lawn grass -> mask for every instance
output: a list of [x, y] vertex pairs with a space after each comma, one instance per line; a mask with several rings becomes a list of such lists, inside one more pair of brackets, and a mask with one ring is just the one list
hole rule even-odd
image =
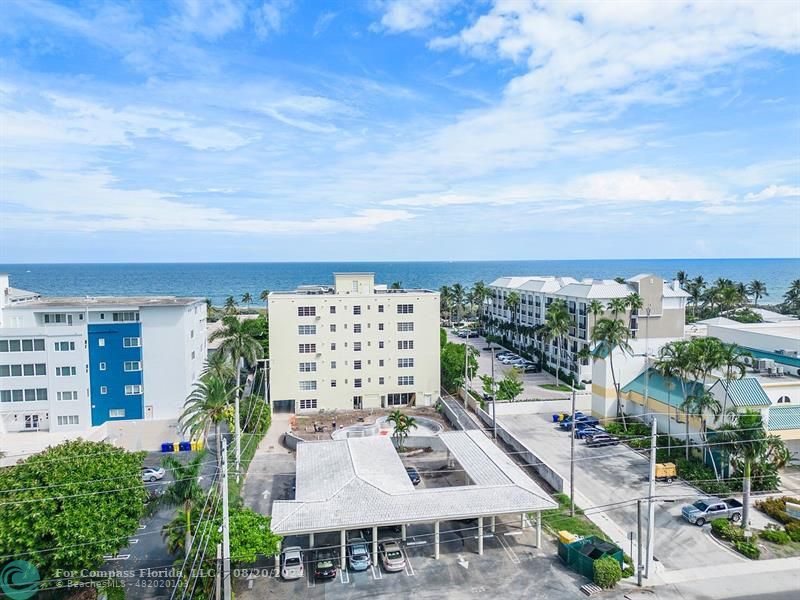
[[593, 535], [603, 539], [610, 540], [597, 525], [590, 521], [579, 507], [575, 506], [575, 517], [569, 516], [570, 508], [570, 503], [569, 496], [565, 494], [559, 493], [554, 496], [560, 508], [542, 512], [542, 523], [555, 537], [559, 531], [566, 530], [576, 535], [584, 537]]
[[541, 384], [539, 387], [552, 391], [571, 392], [572, 388], [564, 384]]

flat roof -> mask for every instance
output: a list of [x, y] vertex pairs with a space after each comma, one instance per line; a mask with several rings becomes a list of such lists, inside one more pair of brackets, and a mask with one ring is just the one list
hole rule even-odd
[[466, 472], [473, 484], [460, 486], [418, 489], [413, 486], [391, 440], [383, 436], [300, 443], [297, 450], [296, 496], [294, 500], [274, 501], [272, 512], [272, 531], [282, 535], [291, 535], [417, 522], [421, 523], [492, 515], [513, 514], [556, 508], [557, 504], [517, 465], [480, 431], [441, 432], [438, 438]]
[[141, 308], [151, 306], [189, 306], [196, 303], [205, 302], [205, 298], [193, 297], [155, 296], [133, 296], [129, 297], [115, 296], [93, 296], [91, 297], [44, 297], [29, 301], [6, 306], [5, 310], [48, 308], [70, 308], [93, 309], [107, 307], [135, 306]]
[[796, 343], [800, 336], [800, 320], [787, 320], [775, 322], [747, 323], [741, 323], [725, 317], [717, 317], [698, 322], [709, 327], [715, 327], [740, 331], [788, 338]]

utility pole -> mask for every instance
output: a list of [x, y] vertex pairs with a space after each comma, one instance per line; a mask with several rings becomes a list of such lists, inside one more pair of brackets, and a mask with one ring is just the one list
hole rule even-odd
[[222, 581], [221, 574], [222, 562], [221, 558], [222, 554], [222, 549], [221, 544], [217, 544], [216, 551], [216, 571], [215, 600], [221, 600], [222, 596]]
[[[645, 335], [645, 379], [644, 404], [645, 412], [648, 412], [649, 408], [649, 323], [651, 312], [651, 307], [649, 304], [646, 308]], [[654, 414], [650, 419], [655, 419]]]
[[491, 370], [492, 392], [492, 418], [493, 438], [496, 442], [497, 436], [496, 409], [496, 401], [497, 389], [494, 372], [495, 354], [495, 349], [493, 343], [490, 345], [491, 349]]
[[652, 422], [650, 459], [649, 486], [648, 515], [647, 546], [647, 551], [646, 570], [645, 577], [649, 578], [653, 562], [654, 538], [655, 522], [654, 524], [655, 492], [656, 458], [657, 434], [657, 419], [654, 414]]
[[638, 547], [636, 562], [637, 560], [637, 585], [642, 588], [642, 572], [643, 568], [642, 561], [642, 555], [643, 551], [642, 544], [642, 531], [641, 508], [642, 501], [637, 499], [637, 549]]
[[222, 573], [223, 595], [223, 600], [232, 600], [232, 595], [231, 591], [230, 544], [229, 498], [228, 493], [228, 470], [227, 447], [227, 441], [223, 439], [222, 470], [222, 501], [223, 515], [222, 532], [223, 536], [222, 547], [222, 562], [223, 566]]
[[574, 387], [572, 388], [571, 403], [571, 418], [570, 429], [571, 433], [570, 454], [570, 516], [574, 518], [575, 510], [574, 496], [575, 462], [574, 452], [575, 448], [575, 436], [576, 432], [575, 427], [575, 418], [576, 392]]
[[468, 348], [468, 342], [465, 340], [464, 344], [465, 356], [464, 384], [464, 407], [468, 410], [469, 384], [469, 378], [468, 359], [469, 355]]
[[[240, 409], [240, 400], [242, 392], [241, 386], [238, 387], [235, 399], [235, 464], [236, 480], [239, 484], [240, 476], [241, 446]], [[240, 376], [244, 361], [244, 359], [240, 357], [236, 366], [237, 371], [236, 375], [238, 384]]]

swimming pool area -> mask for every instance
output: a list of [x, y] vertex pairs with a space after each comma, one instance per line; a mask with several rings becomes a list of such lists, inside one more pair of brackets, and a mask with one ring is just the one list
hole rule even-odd
[[[359, 437], [384, 436], [391, 436], [394, 430], [394, 425], [389, 421], [387, 416], [380, 416], [372, 423], [356, 424], [348, 426], [335, 430], [331, 435], [332, 439], [337, 440]], [[435, 420], [424, 417], [416, 416], [414, 417], [417, 427], [410, 432], [415, 436], [438, 436], [443, 430], [443, 426]]]

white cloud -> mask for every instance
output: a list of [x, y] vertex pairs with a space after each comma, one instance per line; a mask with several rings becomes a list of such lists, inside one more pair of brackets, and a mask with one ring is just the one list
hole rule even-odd
[[197, 34], [209, 39], [215, 39], [241, 27], [244, 21], [245, 5], [240, 0], [180, 0], [181, 11], [176, 20], [179, 27], [184, 31]]
[[398, 33], [429, 28], [435, 24], [437, 20], [455, 4], [457, 0], [389, 0], [382, 3], [383, 14], [380, 23], [383, 29], [391, 33]]
[[270, 0], [264, 2], [257, 8], [253, 11], [252, 16], [254, 26], [257, 34], [260, 38], [265, 39], [274, 34], [282, 32], [284, 27], [287, 15], [294, 10], [294, 0]]
[[314, 26], [312, 35], [316, 37], [320, 35], [327, 30], [330, 25], [334, 19], [337, 15], [337, 13], [328, 11], [330, 12], [322, 12], [317, 19]]
[[748, 201], [754, 201], [754, 202], [773, 199], [794, 198], [800, 198], [800, 186], [780, 185], [773, 184], [756, 193], [749, 193], [744, 197]]

